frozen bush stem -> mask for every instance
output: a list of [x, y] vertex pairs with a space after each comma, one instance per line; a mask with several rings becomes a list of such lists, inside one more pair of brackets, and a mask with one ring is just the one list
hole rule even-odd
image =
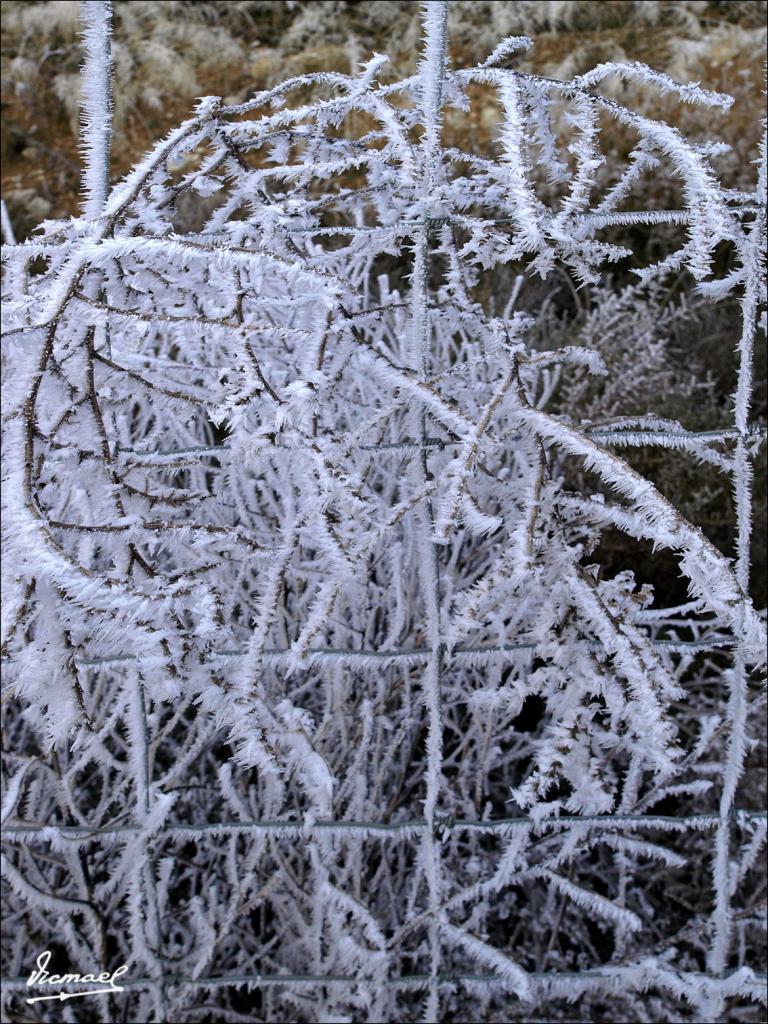
[[89, 220], [97, 220], [104, 210], [109, 190], [109, 172], [112, 126], [112, 88], [113, 70], [111, 46], [111, 21], [113, 12], [111, 0], [84, 0], [79, 4], [83, 29], [82, 34], [85, 56], [82, 74], [82, 127], [81, 144], [84, 160], [83, 188], [84, 196], [83, 214]]

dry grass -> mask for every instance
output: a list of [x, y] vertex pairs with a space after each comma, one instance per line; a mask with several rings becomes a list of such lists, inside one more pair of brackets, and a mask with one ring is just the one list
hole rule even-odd
[[[111, 174], [116, 181], [151, 144], [187, 115], [198, 95], [217, 94], [236, 100], [291, 75], [324, 70], [347, 71], [373, 50], [391, 53], [393, 77], [413, 69], [418, 35], [417, 4], [397, 2], [222, 3], [144, 2], [117, 0], [115, 5], [116, 127]], [[718, 125], [686, 109], [682, 126], [689, 132], [721, 135], [734, 149], [723, 161], [723, 172], [735, 187], [752, 174], [749, 164], [757, 141], [761, 100], [765, 3], [669, 2], [657, 4], [584, 0], [576, 3], [454, 3], [452, 11], [452, 60], [460, 66], [485, 57], [503, 32], [526, 32], [535, 37], [536, 46], [524, 67], [557, 77], [566, 76], [606, 59], [639, 60], [684, 80], [694, 80], [736, 95], [736, 109]], [[2, 188], [18, 237], [23, 238], [44, 218], [73, 215], [78, 209], [79, 162], [76, 139], [79, 53], [76, 3], [9, 0], [3, 4], [3, 71]], [[480, 94], [470, 117], [454, 115], [447, 128], [462, 145], [482, 148], [493, 141], [497, 120], [494, 103]], [[656, 117], [675, 113], [658, 106]]]

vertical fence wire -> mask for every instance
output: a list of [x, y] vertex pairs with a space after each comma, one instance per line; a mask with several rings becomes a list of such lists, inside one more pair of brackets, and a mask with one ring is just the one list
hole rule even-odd
[[[744, 276], [744, 292], [741, 304], [742, 328], [738, 346], [739, 361], [737, 386], [734, 398], [734, 425], [737, 433], [732, 475], [736, 514], [736, 577], [744, 592], [749, 593], [752, 525], [752, 486], [753, 468], [747, 445], [753, 383], [754, 347], [761, 284], [764, 280], [765, 264], [761, 239], [764, 235], [766, 210], [764, 205], [756, 210], [754, 223], [748, 229], [739, 254]], [[732, 814], [738, 782], [742, 774], [747, 745], [747, 666], [742, 652], [736, 651], [730, 677], [726, 715], [729, 727], [720, 801], [720, 820], [716, 836], [713, 863], [714, 912], [713, 917], [713, 938], [708, 960], [709, 970], [720, 974], [724, 971], [732, 937], [733, 923], [731, 906], [735, 881], [730, 859]], [[757, 190], [765, 189], [765, 151]]]

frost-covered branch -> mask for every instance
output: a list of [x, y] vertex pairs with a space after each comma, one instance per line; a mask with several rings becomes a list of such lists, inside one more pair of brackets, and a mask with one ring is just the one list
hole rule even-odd
[[[760, 197], [723, 188], [713, 162], [719, 150], [602, 93], [616, 77], [680, 102], [727, 108], [726, 99], [637, 65], [606, 65], [562, 82], [514, 66], [531, 41], [510, 36], [477, 68], [451, 67], [447, 4], [425, 3], [418, 74], [392, 83], [378, 54], [353, 73], [304, 74], [229, 107], [211, 96], [108, 190], [109, 4], [84, 4], [85, 216], [46, 224], [27, 242], [5, 246], [3, 492], [7, 591], [2, 615], [10, 780], [3, 804], [14, 928], [9, 961], [23, 966], [43, 935], [74, 960], [119, 955], [136, 971], [131, 1017], [174, 1020], [216, 990], [222, 1018], [247, 1019], [239, 989], [258, 989], [254, 1020], [396, 1020], [493, 1016], [492, 998], [521, 1020], [537, 1000], [546, 1014], [571, 997], [585, 1019], [629, 999], [634, 1020], [668, 1012], [721, 1014], [726, 1000], [755, 1000], [753, 880], [766, 820], [740, 782], [759, 700], [766, 625], [749, 598], [751, 465], [764, 429], [750, 408], [764, 218]], [[704, 424], [632, 400], [685, 381], [661, 378], [684, 267], [705, 300], [740, 301], [743, 319], [733, 425]], [[694, 469], [733, 478], [739, 525], [734, 554], [720, 549], [638, 468], [633, 455], [649, 447]], [[447, 139], [481, 88], [497, 97], [501, 123], [491, 144], [465, 151]], [[671, 178], [681, 194], [680, 209], [640, 209], [644, 174]], [[627, 132], [628, 158], [619, 168], [603, 131], [606, 114]], [[560, 329], [560, 295], [582, 311], [579, 330]], [[623, 228], [655, 242], [637, 253], [614, 241]], [[665, 586], [672, 554], [690, 594]], [[641, 284], [617, 286], [630, 255]], [[715, 255], [731, 246], [735, 265], [721, 274]], [[714, 835], [714, 909], [706, 896]], [[627, 372], [610, 361], [620, 344]]]

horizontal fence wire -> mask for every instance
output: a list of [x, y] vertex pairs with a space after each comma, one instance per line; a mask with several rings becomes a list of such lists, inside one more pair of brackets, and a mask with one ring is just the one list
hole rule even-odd
[[[146, 828], [140, 824], [129, 824], [99, 826], [26, 823], [3, 826], [4, 838], [43, 834], [47, 837], [55, 834], [67, 839], [88, 839], [106, 835], [141, 833], [180, 835], [211, 833], [225, 835], [255, 831], [276, 833], [285, 838], [299, 837], [316, 832], [345, 834], [351, 832], [377, 834], [406, 840], [413, 835], [430, 830], [430, 823], [421, 819], [387, 823], [337, 819], [310, 821], [306, 823], [286, 819], [280, 820], [191, 823], [167, 823]], [[484, 820], [437, 818], [435, 828], [445, 832], [471, 831], [485, 833], [504, 833], [519, 828], [528, 828], [534, 831], [552, 830], [577, 824], [592, 828], [624, 830], [647, 828], [674, 831], [690, 828], [706, 829], [717, 825], [721, 819], [717, 813], [702, 813], [678, 816], [635, 814], [628, 813], [603, 816], [567, 815], [539, 820], [526, 817]], [[736, 809], [731, 812], [731, 818], [742, 827], [748, 823], [768, 820], [768, 811]]]
[[[753, 441], [765, 441], [768, 433], [765, 428], [754, 427], [744, 434], [736, 428], [728, 428], [700, 431], [642, 428], [627, 428], [603, 424], [584, 428], [584, 433], [608, 443], [620, 443], [622, 438], [642, 439], [643, 443], [649, 445], [663, 445], [666, 440], [681, 439], [685, 440], [722, 441], [737, 440], [743, 437]], [[145, 458], [200, 457], [207, 455], [217, 457], [232, 450], [229, 444], [221, 444], [149, 451], [123, 447], [116, 448], [115, 455]], [[435, 447], [440, 449], [459, 446], [465, 442], [435, 437], [428, 437], [423, 440], [403, 439], [398, 441], [352, 445], [351, 450], [374, 451], [392, 451]], [[266, 456], [284, 451], [294, 453], [301, 450], [294, 447], [273, 446], [262, 450]], [[501, 439], [494, 439], [493, 443], [499, 444], [520, 439], [521, 435], [516, 435]]]
[[[417, 974], [381, 979], [372, 977], [334, 974], [244, 974], [235, 973], [201, 977], [162, 975], [163, 987], [186, 986], [200, 988], [211, 988], [246, 985], [256, 987], [287, 985], [309, 986], [326, 985], [352, 986], [383, 985], [388, 988], [419, 991], [430, 983], [431, 975]], [[622, 987], [648, 986], [648, 979], [640, 971], [634, 980], [620, 966], [612, 969], [594, 969], [581, 972], [531, 971], [526, 976], [545, 991], [561, 981], [571, 986], [575, 982], [587, 987], [592, 983], [599, 986], [612, 979], [621, 983]], [[727, 988], [730, 979], [758, 987], [766, 983], [767, 974], [746, 968], [728, 971], [721, 977], [703, 972], [670, 971], [681, 984], [711, 980]], [[444, 985], [459, 983], [479, 984], [491, 987], [508, 987], [508, 983], [498, 975], [464, 972], [441, 972], [438, 976], [439, 982]], [[158, 979], [142, 977], [132, 979], [120, 978], [120, 988], [139, 990], [153, 987], [160, 983]], [[27, 979], [22, 977], [1, 978], [8, 991], [28, 990]], [[71, 982], [46, 982], [46, 988], [59, 989], [66, 983], [68, 989], [77, 990], [81, 986]]]
[[[385, 661], [404, 659], [421, 660], [431, 657], [431, 648], [420, 647], [405, 649], [368, 649], [354, 650], [338, 648], [312, 648], [302, 657], [307, 661], [329, 658], [342, 663], [347, 660], [352, 664], [361, 659], [378, 659]], [[662, 639], [649, 642], [655, 649], [672, 653], [689, 653], [729, 649], [736, 642], [733, 638], [720, 636], [697, 640]], [[470, 646], [457, 646], [451, 651], [445, 650], [441, 653], [449, 661], [535, 650], [538, 645], [534, 641], [514, 644]], [[74, 659], [76, 664], [85, 667], [97, 667], [110, 664], [134, 662], [144, 659], [155, 660], [158, 656], [127, 653]], [[297, 657], [297, 653], [291, 648], [264, 649], [262, 656], [265, 663], [278, 662]], [[207, 657], [235, 658], [244, 657], [248, 652], [244, 649], [208, 651]], [[596, 641], [593, 646], [600, 647]]]
[[[419, 220], [400, 220], [388, 225], [336, 225], [296, 226], [284, 224], [274, 225], [273, 229], [288, 237], [295, 234], [316, 236], [385, 234], [394, 236], [408, 235], [425, 227], [431, 231], [446, 225], [453, 225], [459, 227], [517, 223], [516, 217], [481, 217], [448, 215], [444, 216], [428, 216]], [[581, 213], [580, 218], [582, 223], [596, 229], [608, 226], [648, 226], [665, 224], [683, 226], [691, 222], [691, 213], [686, 210], [669, 210], [627, 211], [602, 214], [592, 213]], [[750, 216], [760, 212], [765, 206], [764, 201], [748, 202], [738, 198], [730, 209], [731, 214]], [[25, 246], [30, 249], [34, 246], [35, 252], [60, 251], [69, 248], [66, 243], [35, 240]], [[203, 231], [185, 233], [185, 238], [195, 239], [220, 238], [219, 231]]]

